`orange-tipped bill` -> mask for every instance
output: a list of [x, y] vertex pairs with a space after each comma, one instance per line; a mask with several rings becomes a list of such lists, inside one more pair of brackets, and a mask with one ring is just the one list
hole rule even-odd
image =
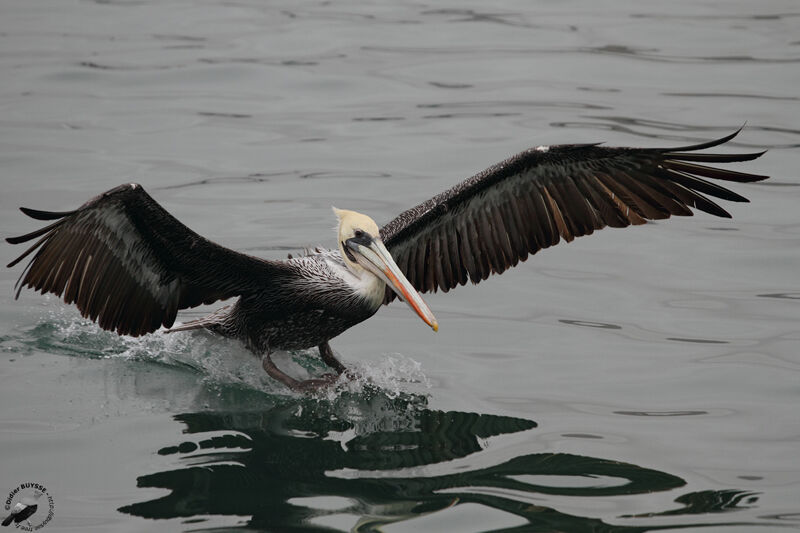
[[355, 253], [353, 254], [360, 265], [377, 275], [404, 301], [417, 313], [419, 317], [435, 331], [438, 331], [438, 323], [429, 307], [401, 271], [379, 238], [374, 238], [368, 247], [351, 241], [347, 243], [349, 248]]

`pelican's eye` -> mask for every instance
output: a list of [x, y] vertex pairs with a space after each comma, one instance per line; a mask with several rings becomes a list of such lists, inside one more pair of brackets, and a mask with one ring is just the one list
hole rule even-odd
[[367, 232], [363, 230], [359, 229], [353, 229], [353, 237], [347, 240], [348, 243], [352, 243], [356, 245], [368, 247], [370, 246], [373, 240], [372, 236]]

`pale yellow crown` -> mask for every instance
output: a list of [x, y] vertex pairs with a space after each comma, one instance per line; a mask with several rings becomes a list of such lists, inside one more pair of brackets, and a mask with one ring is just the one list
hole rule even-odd
[[332, 208], [339, 221], [338, 230], [338, 244], [343, 259], [350, 269], [359, 274], [363, 269], [359, 264], [350, 260], [344, 250], [342, 243], [355, 236], [356, 231], [360, 230], [375, 238], [380, 238], [378, 225], [368, 216], [354, 211], [339, 209], [333, 206]]
[[354, 211], [339, 209], [333, 206], [333, 210], [339, 221], [338, 231], [339, 243], [355, 236], [355, 232], [358, 230], [364, 231], [373, 237], [379, 237], [379, 229], [376, 223], [368, 216]]

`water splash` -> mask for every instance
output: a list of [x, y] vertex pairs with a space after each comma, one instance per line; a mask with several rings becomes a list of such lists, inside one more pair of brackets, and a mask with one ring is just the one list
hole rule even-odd
[[386, 355], [379, 362], [358, 362], [351, 364], [347, 373], [339, 377], [332, 387], [321, 389], [314, 394], [316, 398], [329, 401], [333, 401], [343, 394], [371, 397], [377, 392], [389, 399], [393, 400], [409, 394], [423, 394], [426, 390], [430, 389], [432, 385], [422, 369], [422, 364], [414, 359], [395, 353]]
[[[165, 366], [196, 374], [208, 385], [219, 387], [233, 386], [273, 394], [297, 396], [266, 376], [259, 359], [237, 342], [203, 331], [167, 333], [164, 329], [141, 337], [121, 336], [101, 329], [93, 322], [76, 316], [72, 309], [65, 307], [51, 308], [33, 327], [20, 328], [0, 340], [5, 349], [12, 352], [32, 354], [37, 351], [91, 359], [110, 359]], [[430, 381], [423, 372], [421, 363], [400, 354], [386, 354], [376, 362], [346, 362], [350, 370], [330, 387], [318, 391], [314, 396], [319, 400], [333, 401], [343, 394], [370, 396], [376, 391], [393, 399], [405, 394], [416, 394], [431, 387]], [[299, 379], [318, 377], [331, 370], [321, 361], [315, 349], [274, 353], [273, 358], [278, 366]]]

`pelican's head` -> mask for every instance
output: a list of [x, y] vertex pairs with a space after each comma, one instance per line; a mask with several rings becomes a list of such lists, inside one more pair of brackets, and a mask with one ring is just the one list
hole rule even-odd
[[425, 321], [434, 331], [438, 331], [438, 323], [427, 305], [399, 268], [382, 242], [377, 224], [369, 217], [358, 212], [334, 208], [333, 209], [339, 221], [338, 232], [338, 241], [341, 254], [348, 268], [356, 275], [360, 277], [365, 273], [371, 274], [383, 281]]

